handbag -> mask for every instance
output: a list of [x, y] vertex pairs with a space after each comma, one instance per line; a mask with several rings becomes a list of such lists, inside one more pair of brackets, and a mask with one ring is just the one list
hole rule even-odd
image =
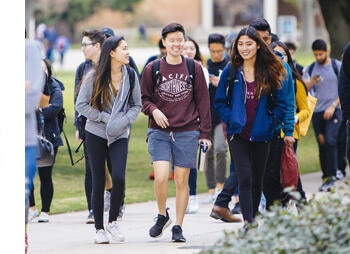
[[308, 117], [308, 118], [303, 121], [299, 123], [299, 131], [300, 135], [305, 136], [306, 136], [308, 129], [309, 128], [313, 113], [317, 102], [317, 98], [316, 98], [310, 94], [309, 93], [307, 97], [307, 101], [309, 108], [310, 113]]
[[55, 163], [54, 162], [55, 157], [53, 144], [47, 139], [46, 139], [42, 133], [43, 133], [44, 127], [44, 118], [41, 112], [40, 113], [39, 111], [37, 116], [39, 121], [40, 130], [37, 135], [37, 146], [36, 161], [37, 167], [46, 167], [51, 166]]
[[293, 187], [293, 189], [296, 189], [298, 181], [299, 174], [298, 171], [298, 163], [296, 155], [293, 149], [293, 147], [288, 146], [284, 144], [281, 157], [280, 177], [280, 181], [283, 187], [284, 188], [289, 187]]

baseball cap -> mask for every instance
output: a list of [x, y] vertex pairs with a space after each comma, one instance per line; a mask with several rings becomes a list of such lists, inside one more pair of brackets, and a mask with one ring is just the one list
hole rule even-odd
[[106, 27], [102, 29], [102, 31], [105, 35], [107, 38], [111, 36], [114, 36], [115, 35], [113, 30], [110, 28]]

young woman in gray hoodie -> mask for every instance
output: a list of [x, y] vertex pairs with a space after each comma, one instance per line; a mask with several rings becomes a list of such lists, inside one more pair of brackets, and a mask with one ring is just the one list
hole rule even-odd
[[[139, 82], [136, 74], [135, 77], [134, 86], [130, 86], [127, 65], [129, 61], [129, 51], [128, 46], [123, 37], [116, 36], [112, 36], [103, 43], [99, 62], [95, 69], [90, 70], [87, 74], [81, 86], [80, 91], [75, 105], [77, 112], [87, 118], [85, 129], [85, 139], [89, 161], [92, 172], [93, 191], [92, 206], [94, 214], [96, 232], [95, 243], [109, 243], [111, 240], [115, 242], [123, 242], [125, 239], [117, 223], [118, 212], [124, 195], [125, 179], [125, 173], [128, 149], [128, 140], [131, 125], [136, 119], [141, 109], [141, 96]], [[113, 187], [111, 194], [111, 204], [109, 212], [108, 224], [105, 231], [103, 222], [104, 202], [105, 172], [105, 158], [110, 162]], [[110, 238], [107, 236], [108, 231]]]

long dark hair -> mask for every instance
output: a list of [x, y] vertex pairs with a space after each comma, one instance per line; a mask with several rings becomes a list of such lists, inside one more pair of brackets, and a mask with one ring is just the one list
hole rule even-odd
[[[270, 44], [270, 46], [273, 50], [274, 49], [278, 46], [282, 48], [283, 48], [286, 53], [288, 60], [287, 62], [290, 67], [292, 71], [292, 76], [294, 80], [299, 80], [303, 85], [305, 89], [305, 93], [307, 94], [307, 89], [302, 77], [298, 71], [297, 70], [293, 62], [289, 49], [286, 44], [280, 41], [275, 41]], [[296, 85], [296, 81], [295, 84], [295, 93], [297, 88]]]
[[105, 40], [102, 46], [99, 62], [96, 68], [95, 79], [93, 87], [93, 91], [91, 103], [92, 107], [102, 111], [102, 105], [109, 106], [110, 104], [109, 87], [111, 71], [111, 63], [110, 52], [118, 47], [120, 43], [125, 38], [118, 36], [112, 36]]
[[283, 79], [286, 74], [286, 71], [283, 65], [282, 60], [277, 57], [270, 48], [261, 38], [259, 33], [254, 27], [250, 26], [246, 26], [240, 30], [235, 41], [233, 53], [231, 57], [231, 62], [235, 68], [240, 68], [243, 64], [244, 60], [239, 53], [238, 48], [238, 42], [241, 36], [245, 35], [255, 41], [260, 48], [258, 49], [256, 54], [255, 69], [255, 80], [256, 84], [254, 94], [256, 96], [258, 96], [261, 90], [261, 94], [269, 94], [273, 90], [281, 88], [281, 83]]

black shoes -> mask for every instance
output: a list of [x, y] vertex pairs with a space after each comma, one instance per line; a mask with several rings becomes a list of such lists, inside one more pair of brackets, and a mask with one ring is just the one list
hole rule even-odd
[[182, 229], [179, 225], [175, 225], [174, 227], [173, 225], [172, 232], [172, 241], [175, 242], [186, 242], [186, 240], [183, 235], [182, 233]]
[[164, 230], [165, 229], [170, 225], [172, 221], [171, 220], [169, 217], [168, 210], [170, 208], [167, 208], [166, 211], [166, 216], [159, 214], [158, 213], [157, 219], [155, 224], [149, 231], [149, 235], [154, 238], [159, 237], [161, 236]]

